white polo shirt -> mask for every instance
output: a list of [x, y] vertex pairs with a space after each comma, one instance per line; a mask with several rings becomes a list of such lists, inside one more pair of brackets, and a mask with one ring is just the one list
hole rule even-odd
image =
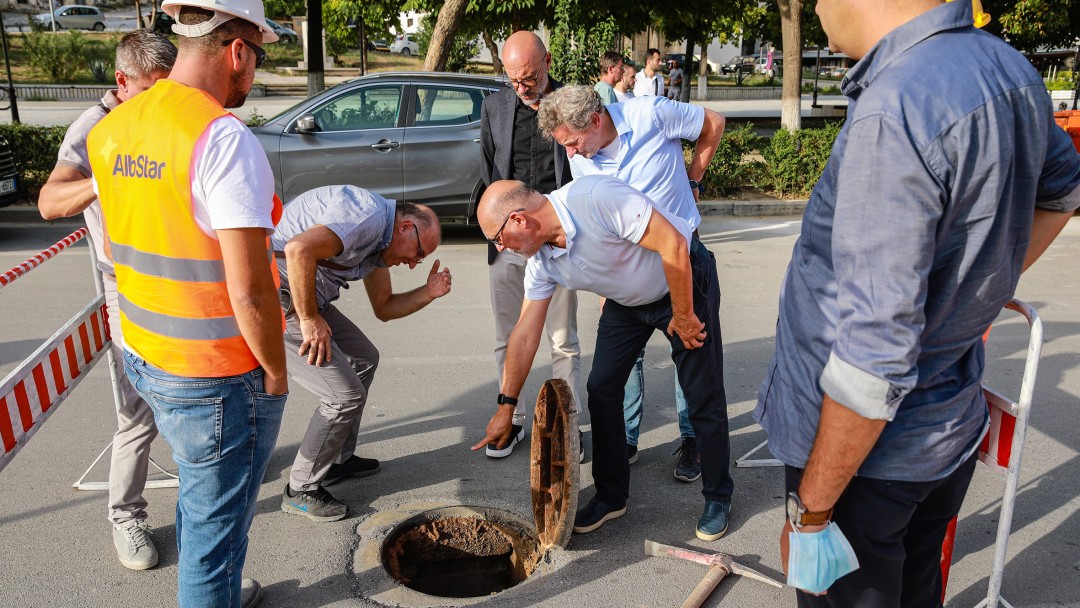
[[620, 180], [604, 176], [587, 176], [574, 181], [547, 195], [566, 234], [566, 248], [561, 248], [546, 244], [527, 261], [525, 280], [525, 299], [544, 300], [553, 294], [557, 284], [569, 289], [589, 291], [627, 306], [637, 306], [655, 302], [668, 293], [668, 284], [660, 255], [637, 244], [641, 239], [653, 213], [660, 213], [689, 241], [692, 231], [688, 223], [657, 206], [647, 197]]
[[653, 96], [635, 97], [626, 101], [606, 106], [617, 132], [617, 150], [612, 158], [599, 151], [591, 159], [577, 154], [570, 161], [571, 174], [575, 179], [585, 175], [606, 175], [618, 178], [646, 195], [662, 208], [686, 220], [695, 231], [702, 221], [689, 183], [682, 143], [684, 139], [694, 141], [699, 137], [704, 124], [705, 110], [701, 107]]

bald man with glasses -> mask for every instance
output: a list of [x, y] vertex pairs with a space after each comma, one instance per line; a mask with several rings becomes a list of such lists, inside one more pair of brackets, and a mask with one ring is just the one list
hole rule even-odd
[[393, 202], [357, 186], [328, 186], [303, 193], [287, 205], [272, 240], [281, 282], [281, 301], [286, 320], [285, 347], [290, 378], [319, 397], [320, 402], [303, 437], [282, 500], [282, 510], [319, 522], [336, 521], [346, 516], [349, 508], [323, 488], [349, 478], [365, 477], [379, 471], [380, 461], [355, 455], [359, 424], [379, 358], [378, 350], [353, 322], [331, 304], [350, 281], [363, 280], [376, 317], [384, 322], [414, 313], [451, 290], [450, 269], [441, 269], [439, 260], [433, 261], [424, 285], [403, 293], [393, 293], [389, 267], [404, 264], [413, 269], [441, 243], [441, 229], [433, 210], [423, 205]]
[[[540, 38], [531, 32], [519, 31], [509, 37], [503, 47], [502, 58], [510, 87], [486, 97], [481, 112], [481, 141], [483, 156], [483, 179], [488, 186], [499, 180], [518, 180], [541, 193], [549, 193], [572, 181], [565, 149], [558, 143], [544, 138], [538, 130], [537, 112], [541, 99], [562, 85], [548, 75], [551, 58]], [[493, 242], [488, 251], [490, 297], [495, 320], [495, 355], [498, 377], [503, 377], [509, 334], [517, 322], [523, 304], [526, 258]], [[580, 347], [576, 328], [577, 292], [559, 287], [553, 295], [546, 319], [548, 342], [550, 346], [553, 376], [567, 381], [576, 397], [579, 393]], [[492, 458], [503, 458], [510, 455], [515, 445], [523, 439], [526, 413], [522, 407], [516, 407], [513, 419], [513, 431], [506, 443], [487, 445], [486, 455]], [[501, 394], [495, 401], [499, 404], [518, 405]]]

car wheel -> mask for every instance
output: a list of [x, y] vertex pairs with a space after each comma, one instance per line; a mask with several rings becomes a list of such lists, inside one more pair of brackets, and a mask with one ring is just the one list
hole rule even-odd
[[105, 30], [105, 24], [101, 22], [97, 22], [93, 27], [93, 31], [101, 32]]
[[283, 41], [287, 44], [295, 44], [297, 41], [296, 37], [290, 36], [291, 35], [287, 35], [283, 37]]
[[411, 51], [408, 47], [403, 47], [400, 53], [405, 56], [411, 56], [412, 52]]

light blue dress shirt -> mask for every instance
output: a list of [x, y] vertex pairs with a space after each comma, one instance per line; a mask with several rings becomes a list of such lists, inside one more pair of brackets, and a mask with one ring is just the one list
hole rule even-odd
[[616, 128], [620, 143], [616, 158], [609, 158], [599, 153], [589, 159], [577, 154], [570, 161], [571, 174], [575, 179], [584, 175], [605, 175], [618, 178], [646, 195], [662, 208], [687, 221], [693, 230], [698, 229], [701, 219], [686, 170], [686, 161], [683, 153], [682, 140], [696, 141], [703, 129], [705, 112], [701, 107], [653, 96], [645, 96], [606, 106]]

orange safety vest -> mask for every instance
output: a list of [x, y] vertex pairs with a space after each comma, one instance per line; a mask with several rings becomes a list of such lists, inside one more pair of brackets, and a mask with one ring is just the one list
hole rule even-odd
[[[97, 124], [88, 135], [87, 144], [115, 264], [122, 331], [126, 345], [149, 363], [174, 375], [186, 377], [224, 377], [248, 373], [260, 365], [239, 330], [226, 285], [223, 258], [218, 240], [206, 234], [195, 222], [189, 170], [195, 146], [212, 121], [230, 114], [206, 92], [163, 79], [150, 89], [118, 106]], [[277, 287], [279, 279], [267, 236], [268, 266]], [[272, 218], [276, 226], [283, 210], [280, 200], [274, 196]]]

